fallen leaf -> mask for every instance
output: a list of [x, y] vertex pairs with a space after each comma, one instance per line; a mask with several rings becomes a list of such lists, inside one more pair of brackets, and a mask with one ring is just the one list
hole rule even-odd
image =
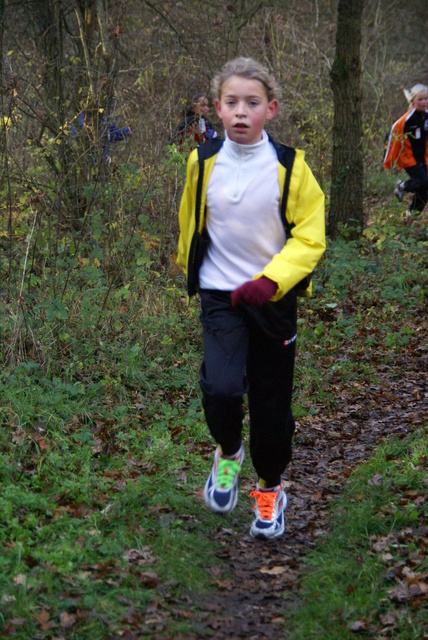
[[65, 629], [69, 629], [70, 628], [76, 623], [77, 617], [75, 614], [70, 614], [67, 612], [61, 612], [60, 617], [60, 624], [61, 628]]
[[421, 582], [417, 582], [415, 583], [410, 585], [409, 588], [409, 594], [411, 598], [422, 595], [426, 594], [428, 591], [428, 585], [425, 583]]
[[390, 626], [396, 626], [397, 620], [397, 615], [395, 611], [389, 611], [384, 615], [380, 615], [380, 619], [382, 623], [385, 627]]
[[11, 621], [11, 623], [15, 626], [24, 626], [27, 621], [26, 618], [13, 618]]
[[264, 567], [263, 566], [260, 570], [261, 573], [271, 575], [280, 575], [286, 572], [286, 567], [282, 566], [276, 566], [272, 568]]
[[126, 560], [131, 563], [136, 563], [140, 565], [145, 564], [152, 564], [155, 562], [155, 558], [153, 556], [149, 547], [144, 547], [140, 549], [130, 549], [124, 553], [123, 553], [122, 557]]
[[159, 582], [159, 578], [156, 573], [146, 572], [142, 572], [138, 574], [138, 578], [140, 579], [141, 584], [150, 588], [151, 588], [155, 589]]
[[382, 561], [386, 563], [389, 562], [390, 562], [394, 559], [393, 558], [392, 554], [388, 553], [386, 553], [382, 555]]
[[371, 486], [375, 486], [379, 487], [382, 486], [383, 482], [383, 475], [381, 474], [375, 474], [372, 479], [368, 481], [368, 484]]
[[3, 594], [2, 597], [2, 602], [7, 603], [16, 601], [16, 599], [14, 595]]
[[349, 628], [351, 632], [355, 633], [359, 633], [367, 631], [368, 627], [368, 623], [366, 619], [361, 619], [359, 620], [354, 622], [349, 625]]
[[403, 584], [399, 584], [399, 585], [392, 589], [388, 593], [389, 597], [392, 601], [396, 601], [400, 603], [408, 601], [410, 597], [408, 586]]
[[51, 621], [49, 612], [46, 609], [42, 609], [40, 613], [35, 615], [35, 617], [40, 626], [42, 631], [46, 631], [50, 629], [55, 626], [55, 622]]

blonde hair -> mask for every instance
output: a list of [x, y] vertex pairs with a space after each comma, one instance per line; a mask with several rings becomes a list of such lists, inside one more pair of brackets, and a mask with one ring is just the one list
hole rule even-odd
[[410, 91], [406, 89], [403, 90], [404, 93], [406, 98], [410, 105], [413, 100], [418, 94], [423, 92], [427, 92], [427, 88], [425, 85], [421, 84], [415, 84]]
[[248, 79], [259, 81], [264, 87], [266, 92], [267, 98], [269, 102], [280, 97], [280, 89], [275, 79], [263, 65], [251, 58], [239, 57], [226, 63], [222, 69], [213, 79], [211, 85], [211, 93], [214, 99], [220, 99], [222, 87], [225, 82], [235, 75]]

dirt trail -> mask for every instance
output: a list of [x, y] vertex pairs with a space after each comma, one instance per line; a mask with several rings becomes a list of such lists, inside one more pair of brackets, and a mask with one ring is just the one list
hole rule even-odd
[[[164, 606], [168, 611], [167, 617], [178, 619], [183, 615], [194, 625], [196, 633], [174, 636], [188, 640], [197, 640], [205, 638], [259, 640], [285, 637], [281, 612], [287, 606], [297, 606], [299, 578], [304, 570], [304, 556], [327, 531], [329, 503], [341, 490], [344, 483], [356, 465], [368, 458], [376, 445], [389, 435], [404, 436], [426, 419], [427, 369], [427, 356], [420, 355], [412, 362], [405, 362], [408, 373], [406, 379], [393, 382], [394, 371], [385, 369], [381, 385], [368, 387], [326, 422], [321, 416], [305, 422], [297, 434], [293, 461], [287, 470], [285, 486], [289, 498], [286, 534], [278, 540], [263, 542], [252, 539], [247, 532], [242, 536], [243, 513], [237, 515], [237, 527], [230, 521], [220, 520], [218, 530], [213, 533], [223, 546], [220, 555], [224, 562], [223, 568], [212, 568], [217, 588], [208, 599], [195, 602], [194, 596], [186, 602], [178, 602], [164, 594]], [[169, 638], [165, 609], [156, 613], [150, 637]], [[253, 488], [244, 479], [241, 485], [242, 496]], [[241, 507], [242, 497], [238, 509], [247, 509], [248, 505]], [[252, 517], [248, 512], [248, 527]]]

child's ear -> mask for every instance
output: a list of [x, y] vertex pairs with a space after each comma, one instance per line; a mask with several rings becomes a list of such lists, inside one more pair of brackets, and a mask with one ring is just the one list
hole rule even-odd
[[219, 99], [215, 99], [215, 100], [214, 104], [217, 115], [220, 119], [222, 119], [221, 108], [221, 102]]
[[277, 113], [279, 104], [277, 99], [273, 99], [273, 100], [269, 102], [268, 107], [267, 115], [266, 118], [267, 120], [271, 120], [276, 114]]

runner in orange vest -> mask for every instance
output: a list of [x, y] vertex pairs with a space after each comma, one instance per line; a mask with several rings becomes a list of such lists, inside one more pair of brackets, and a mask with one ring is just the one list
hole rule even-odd
[[408, 180], [397, 180], [395, 187], [394, 194], [401, 203], [405, 192], [414, 193], [407, 215], [419, 214], [424, 208], [428, 200], [428, 176], [427, 172], [428, 156], [428, 91], [425, 85], [417, 84], [409, 91], [404, 91], [409, 103], [409, 110], [394, 123], [390, 133], [384, 160], [384, 169], [391, 169], [396, 165], [398, 169], [405, 169], [409, 176]]

